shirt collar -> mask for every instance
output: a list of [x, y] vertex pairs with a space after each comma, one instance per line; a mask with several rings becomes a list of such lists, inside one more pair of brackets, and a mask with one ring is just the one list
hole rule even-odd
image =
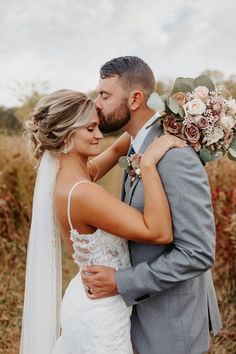
[[152, 127], [150, 127], [146, 129], [146, 127], [152, 124], [153, 122], [160, 114], [159, 112], [156, 112], [145, 124], [139, 131], [134, 139], [133, 138], [132, 145], [136, 153], [138, 153], [140, 149], [142, 144], [148, 133], [151, 128]]

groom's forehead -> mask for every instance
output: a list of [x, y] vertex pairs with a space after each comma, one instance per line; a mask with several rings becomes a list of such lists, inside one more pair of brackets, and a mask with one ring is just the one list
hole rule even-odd
[[116, 74], [116, 76], [112, 76], [104, 78], [100, 78], [98, 85], [98, 92], [101, 93], [107, 93], [115, 89], [120, 88], [121, 88], [121, 83], [119, 78]]

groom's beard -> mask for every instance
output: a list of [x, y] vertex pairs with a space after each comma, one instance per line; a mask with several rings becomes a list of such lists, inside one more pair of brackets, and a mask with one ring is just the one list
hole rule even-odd
[[100, 130], [104, 133], [108, 133], [120, 130], [120, 129], [128, 123], [130, 119], [130, 112], [128, 106], [128, 99], [125, 98], [117, 109], [110, 113], [106, 115], [98, 108], [97, 107], [97, 112], [100, 120], [100, 124], [99, 126]]

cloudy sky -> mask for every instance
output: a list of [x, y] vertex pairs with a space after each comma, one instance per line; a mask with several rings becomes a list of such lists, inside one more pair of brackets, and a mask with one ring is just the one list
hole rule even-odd
[[187, 76], [194, 77], [207, 68], [222, 71], [228, 76], [236, 73], [236, 22], [235, 18], [236, 8], [236, 0], [230, 0], [108, 0], [1, 0], [0, 5], [0, 105], [8, 106], [17, 104], [17, 98], [16, 81], [22, 84], [26, 91], [27, 84], [36, 83], [40, 88], [40, 82], [49, 81], [48, 91], [63, 88], [69, 88], [85, 91], [95, 90], [98, 79], [99, 67], [106, 61], [116, 56], [129, 55], [136, 55], [141, 57], [151, 65], [157, 79], [175, 78], [177, 76]]

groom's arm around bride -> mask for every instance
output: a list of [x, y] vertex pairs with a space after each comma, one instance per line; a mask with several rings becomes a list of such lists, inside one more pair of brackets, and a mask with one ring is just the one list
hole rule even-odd
[[[129, 245], [132, 267], [128, 269], [116, 272], [110, 268], [100, 267], [89, 267], [88, 271], [95, 272], [96, 282], [100, 282], [100, 287], [103, 296], [110, 296], [119, 293], [128, 306], [134, 305], [131, 325], [132, 339], [137, 349], [140, 354], [198, 354], [206, 352], [209, 347], [209, 329], [216, 333], [222, 328], [213, 284], [210, 269], [214, 262], [215, 252], [215, 226], [209, 185], [207, 175], [198, 156], [190, 146], [181, 150], [173, 149], [166, 153], [157, 166], [170, 206], [172, 217], [174, 241], [168, 245], [153, 245], [130, 241]], [[151, 69], [140, 58], [132, 57], [123, 57], [114, 59], [102, 66], [100, 85], [103, 89], [106, 85], [113, 94], [118, 84], [122, 90], [124, 86], [126, 72], [128, 72], [130, 93], [132, 97], [144, 87], [143, 76], [139, 76], [140, 72], [148, 74], [149, 80], [153, 75]], [[131, 183], [128, 175], [123, 185], [123, 200], [143, 213], [144, 207], [144, 192], [141, 178]], [[131, 117], [127, 125], [127, 130], [132, 136], [132, 130], [137, 126], [137, 122], [145, 116], [149, 119], [148, 108], [141, 105], [130, 111]], [[163, 134], [162, 128], [156, 124], [149, 130], [137, 152], [143, 154], [155, 137]], [[107, 121], [111, 124], [112, 120], [107, 113], [107, 101], [103, 102], [102, 97], [98, 101], [98, 105]], [[122, 74], [116, 73], [117, 63], [122, 67]], [[109, 76], [105, 76], [105, 68], [109, 68]], [[112, 82], [118, 77], [113, 89]], [[98, 292], [92, 298], [100, 297]]]

